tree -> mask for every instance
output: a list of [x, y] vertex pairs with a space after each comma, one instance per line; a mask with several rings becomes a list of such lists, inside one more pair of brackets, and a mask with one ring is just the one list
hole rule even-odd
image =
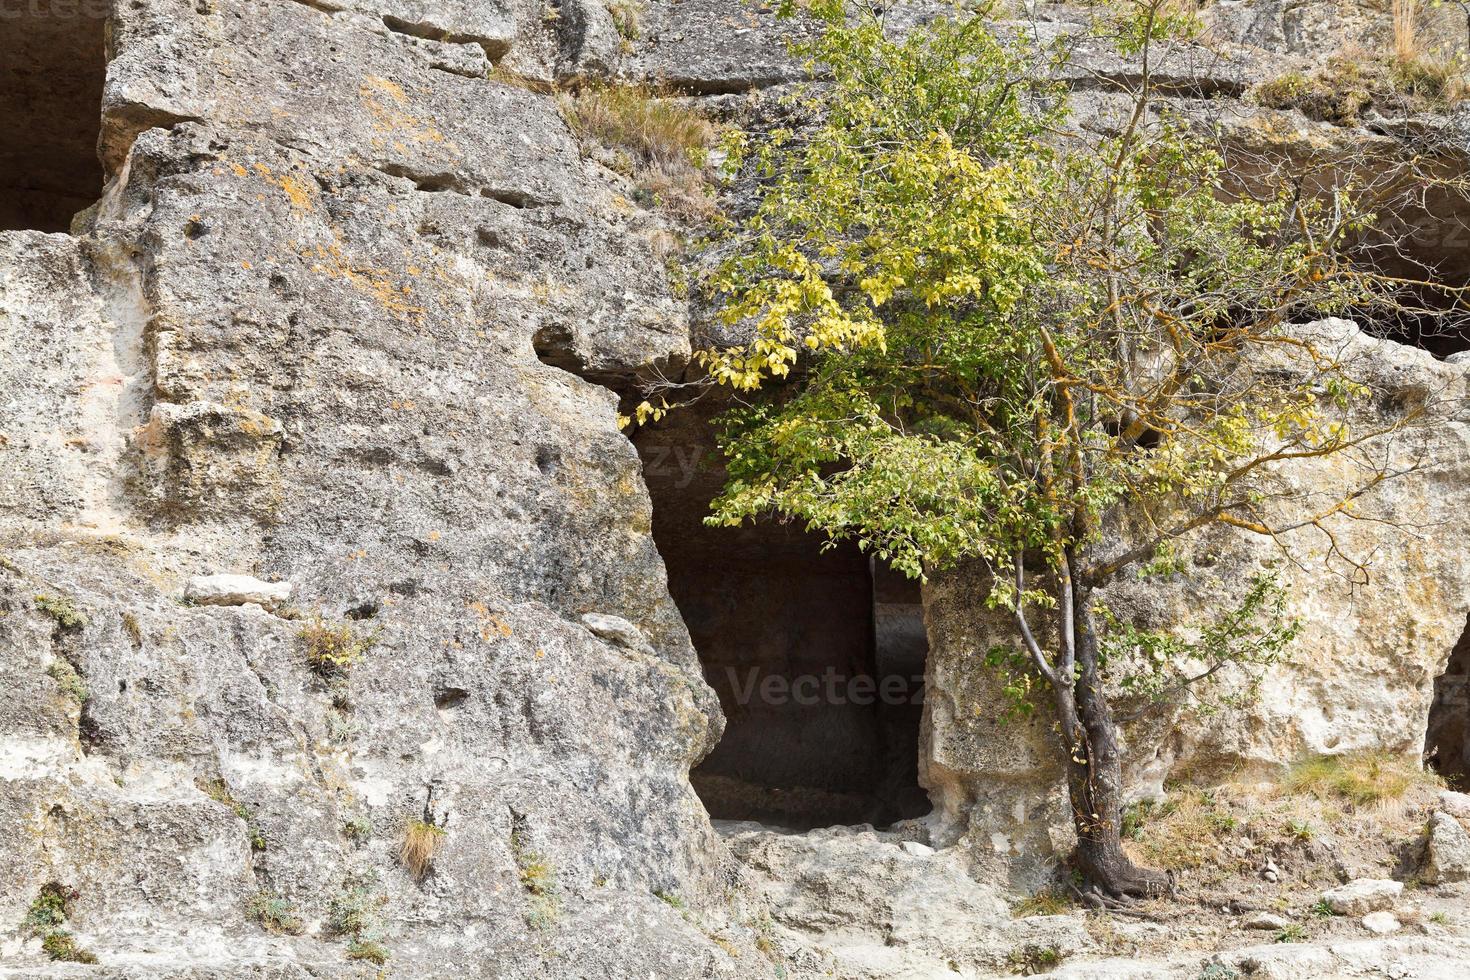
[[[1244, 588], [1240, 604], [1192, 643], [1145, 633], [1113, 618], [1096, 594], [1119, 574], [1169, 568], [1175, 541], [1215, 523], [1277, 538], [1358, 516], [1356, 500], [1399, 472], [1385, 443], [1424, 416], [1416, 405], [1368, 429], [1354, 425], [1354, 409], [1369, 395], [1328, 335], [1292, 327], [1308, 318], [1398, 308], [1406, 283], [1353, 265], [1351, 251], [1371, 222], [1375, 187], [1346, 185], [1281, 170], [1257, 173], [1250, 188], [1239, 187], [1212, 132], [1157, 107], [1152, 73], [1163, 45], [1189, 25], [1166, 0], [1131, 0], [1099, 25], [1139, 70], [1120, 109], [1089, 133], [1073, 123], [1058, 78], [1067, 47], [1041, 48], [973, 17], [938, 20], [900, 36], [887, 28], [881, 8], [823, 0], [808, 8], [826, 27], [804, 50], [818, 83], [790, 108], [801, 125], [736, 141], [732, 159], [750, 181], [755, 202], [732, 222], [709, 284], [726, 327], [743, 339], [699, 354], [710, 383], [730, 387], [750, 404], [729, 412], [722, 444], [730, 474], [711, 521], [731, 525], [773, 514], [798, 519], [834, 540], [848, 539], [915, 578], [978, 562], [989, 572], [982, 602], [1013, 620], [1016, 652], [991, 651], [1022, 708], [1049, 701], [1066, 767], [1081, 872], [1111, 897], [1158, 894], [1168, 886], [1163, 873], [1134, 865], [1120, 846], [1122, 775], [1109, 683], [1168, 699], [1231, 664], [1258, 671], [1277, 660], [1294, 635], [1277, 583], [1261, 579]], [[1309, 512], [1284, 510], [1269, 477], [1274, 466], [1333, 454], [1352, 460], [1362, 478]], [[639, 421], [663, 412], [645, 401]]]

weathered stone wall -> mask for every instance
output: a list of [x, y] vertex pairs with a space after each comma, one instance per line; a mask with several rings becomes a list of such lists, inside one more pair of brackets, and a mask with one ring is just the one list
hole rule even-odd
[[[681, 363], [690, 346], [683, 305], [667, 289], [664, 219], [630, 204], [623, 179], [583, 159], [551, 96], [486, 77], [524, 32], [554, 42], [521, 57], [521, 70], [557, 76], [567, 27], [476, 3], [358, 5], [353, 12], [291, 2], [141, 0], [114, 8], [102, 123], [107, 192], [70, 236], [0, 232], [0, 542], [0, 672], [9, 695], [0, 711], [0, 927], [6, 960], [40, 967], [39, 939], [20, 930], [28, 906], [49, 881], [77, 891], [68, 926], [119, 976], [362, 973], [326, 922], [334, 896], [367, 881], [397, 975], [711, 972], [732, 959], [653, 892], [698, 905], [724, 896], [723, 857], [686, 774], [717, 742], [723, 721], [666, 587], [635, 450], [617, 428], [615, 395], [537, 357], [537, 346], [591, 377], [616, 380], [654, 362]], [[377, 639], [344, 683], [313, 674], [289, 609], [186, 604], [188, 578], [220, 572], [291, 583], [295, 610]], [[394, 855], [407, 821], [420, 818], [445, 830], [431, 873], [417, 881]], [[270, 938], [246, 912], [257, 892], [284, 898], [306, 922], [306, 936]], [[531, 854], [553, 870], [557, 924], [541, 922], [520, 874]], [[624, 617], [648, 639], [630, 646], [593, 635], [579, 620], [592, 612]]]
[[[45, 885], [76, 889], [67, 925], [115, 977], [372, 976], [330, 926], [333, 899], [360, 887], [371, 895], [393, 976], [753, 976], [774, 973], [727, 856], [687, 775], [717, 745], [725, 722], [669, 589], [638, 454], [616, 427], [616, 388], [656, 366], [676, 373], [689, 357], [690, 312], [665, 271], [675, 230], [619, 176], [582, 156], [548, 89], [584, 78], [662, 79], [728, 113], [760, 101], [747, 93], [800, 77], [771, 10], [724, 0], [647, 3], [637, 38], [622, 38], [600, 0], [127, 0], [107, 8], [105, 86], [95, 91], [97, 10], [59, 1], [44, 20], [0, 20], [0, 123], [26, 133], [0, 155], [0, 582], [0, 960], [24, 977], [58, 974], [20, 923]], [[842, 862], [792, 876], [782, 863], [821, 865], [819, 841], [752, 836], [738, 848], [793, 931], [820, 917], [823, 935], [861, 943], [861, 976], [896, 976], [917, 961], [882, 944], [900, 935], [937, 971], [956, 957], [1000, 969], [1007, 958], [980, 934], [944, 941], [961, 918], [1007, 929], [1001, 901], [962, 875], [974, 856], [1042, 852], [1061, 805], [1044, 730], [995, 726], [993, 684], [976, 661], [992, 627], [975, 616], [975, 582], [938, 580], [926, 598], [931, 651], [923, 776], [937, 804], [934, 842], [971, 845], [942, 855], [942, 881], [918, 848], [882, 841], [883, 874], [863, 880], [870, 841], [834, 837]], [[1134, 786], [1149, 792], [1168, 774], [1271, 770], [1296, 753], [1373, 746], [1417, 752], [1437, 672], [1465, 624], [1465, 428], [1458, 419], [1434, 431], [1425, 465], [1383, 497], [1390, 514], [1420, 531], [1378, 551], [1372, 586], [1348, 592], [1337, 577], [1291, 571], [1295, 607], [1309, 622], [1301, 651], [1254, 711], [1230, 719], [1168, 718], [1130, 729]], [[1246, 83], [1318, 56], [1336, 5], [1219, 4], [1221, 33], [1261, 47], [1210, 67], [1206, 90], [1247, 118]], [[1228, 534], [1203, 546], [1200, 578], [1159, 591], [1119, 589], [1117, 605], [1156, 626], [1215, 605], [1270, 555]], [[300, 630], [314, 615], [376, 641], [344, 681], [310, 671]], [[1463, 397], [1461, 370], [1386, 346], [1372, 354], [1386, 398], [1433, 386]], [[222, 572], [290, 584], [289, 603], [213, 605], [185, 601], [190, 578]], [[1333, 130], [1285, 112], [1252, 133], [1341, 148], [1397, 136]], [[416, 879], [395, 853], [410, 820], [428, 820], [445, 832], [430, 873]], [[269, 935], [248, 911], [260, 893], [286, 901], [303, 920], [304, 935]], [[845, 748], [849, 765], [887, 736], [832, 725], [804, 764]], [[1077, 84], [1101, 98], [1130, 68], [1104, 51]], [[42, 214], [9, 193], [38, 176], [65, 178]], [[11, 97], [69, 59], [77, 70], [37, 96]], [[847, 933], [847, 898], [888, 912]], [[1341, 474], [1304, 468], [1282, 478], [1323, 487]], [[1348, 546], [1376, 545], [1377, 526], [1344, 526]], [[63, 236], [64, 213], [101, 197]], [[713, 566], [715, 545], [682, 557]], [[84, 152], [100, 129], [99, 168]]]

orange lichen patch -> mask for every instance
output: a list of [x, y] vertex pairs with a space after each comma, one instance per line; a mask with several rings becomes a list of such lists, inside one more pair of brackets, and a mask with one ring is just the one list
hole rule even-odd
[[509, 638], [513, 633], [512, 628], [482, 602], [476, 601], [468, 604], [469, 608], [481, 622], [480, 634], [483, 641], [489, 642], [497, 638]]
[[390, 269], [358, 266], [347, 258], [335, 233], [331, 245], [308, 247], [302, 254], [316, 257], [319, 261], [311, 269], [341, 279], [369, 296], [382, 307], [403, 318], [416, 320], [424, 316], [424, 308], [411, 303], [405, 298], [412, 294], [411, 287], [394, 283]]
[[376, 132], [395, 135], [394, 147], [401, 150], [408, 149], [400, 140], [418, 143], [432, 143], [443, 144], [447, 142], [443, 134], [433, 123], [422, 119], [408, 111], [410, 100], [402, 86], [390, 80], [376, 76], [366, 76], [359, 88], [359, 98], [373, 119], [373, 127]]
[[271, 181], [284, 191], [294, 208], [301, 212], [308, 212], [314, 209], [316, 190], [300, 176], [295, 174], [291, 174]]

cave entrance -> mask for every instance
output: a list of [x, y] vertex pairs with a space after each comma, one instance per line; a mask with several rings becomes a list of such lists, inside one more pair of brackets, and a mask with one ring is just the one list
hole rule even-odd
[[1456, 789], [1463, 790], [1470, 786], [1470, 711], [1470, 618], [1467, 627], [1451, 653], [1444, 672], [1435, 680], [1434, 695], [1429, 714], [1424, 746], [1425, 764], [1440, 774]]
[[769, 522], [738, 528], [708, 528], [702, 522], [723, 481], [707, 416], [688, 408], [635, 435], [653, 505], [653, 535], [667, 567], [671, 593], [688, 627], [709, 684], [718, 692], [728, 723], [721, 742], [690, 777], [712, 818], [758, 821], [798, 830], [841, 824], [888, 824], [929, 813], [931, 803], [917, 779], [926, 643], [918, 585], [874, 562], [850, 544], [822, 551], [823, 539], [792, 524]]
[[106, 0], [5, 0], [0, 3], [0, 130], [6, 137], [0, 144], [0, 231], [27, 229], [49, 232], [67, 232], [74, 214], [92, 205], [100, 195], [104, 177], [97, 153], [105, 63]]

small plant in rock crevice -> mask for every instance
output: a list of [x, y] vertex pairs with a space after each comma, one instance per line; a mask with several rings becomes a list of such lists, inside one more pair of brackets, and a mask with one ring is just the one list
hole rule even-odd
[[1201, 970], [1198, 980], [1240, 980], [1241, 976], [1240, 972], [1230, 965], [1216, 961], [1206, 964]]
[[89, 622], [88, 618], [76, 608], [72, 599], [61, 596], [50, 596], [43, 594], [36, 594], [33, 601], [36, 608], [53, 619], [62, 630], [70, 631], [83, 629]]
[[378, 941], [368, 939], [354, 938], [349, 942], [346, 955], [349, 960], [366, 961], [380, 966], [386, 964], [390, 956], [389, 950]]
[[433, 861], [443, 842], [447, 832], [441, 827], [422, 819], [413, 819], [406, 824], [398, 850], [398, 855], [400, 862], [416, 880], [422, 880], [431, 870]]
[[372, 833], [372, 825], [366, 816], [358, 816], [345, 821], [342, 827], [343, 836], [357, 846], [361, 847], [371, 839]]
[[687, 904], [678, 894], [661, 889], [657, 889], [653, 893], [658, 899], [673, 908], [682, 912], [689, 910]]
[[527, 924], [540, 931], [553, 927], [560, 916], [561, 907], [559, 874], [553, 863], [535, 851], [527, 848], [522, 831], [514, 831], [511, 838], [511, 848], [517, 866], [520, 882], [528, 897]]
[[196, 786], [210, 798], [228, 807], [245, 823], [252, 850], [263, 851], [266, 847], [265, 837], [254, 814], [242, 803], [235, 798], [223, 780], [218, 778], [209, 780], [196, 780]]
[[643, 4], [637, 0], [610, 0], [607, 9], [620, 36], [626, 42], [637, 41], [641, 35], [641, 17], [643, 13]]
[[362, 661], [367, 652], [376, 644], [381, 629], [362, 633], [349, 623], [333, 625], [326, 622], [319, 612], [298, 630], [298, 637], [304, 644], [306, 662], [313, 671], [325, 678], [342, 677], [353, 667]]
[[1294, 820], [1288, 820], [1286, 827], [1288, 835], [1295, 840], [1303, 843], [1312, 841], [1316, 836], [1316, 831], [1312, 824], [1304, 820]]
[[63, 657], [57, 655], [47, 667], [47, 673], [57, 684], [63, 694], [78, 705], [85, 703], [90, 693], [85, 681], [73, 665]]
[[68, 931], [59, 929], [47, 933], [42, 940], [42, 949], [52, 961], [85, 963], [95, 965], [98, 961], [95, 954], [79, 946], [74, 936]]
[[1278, 930], [1273, 937], [1273, 941], [1277, 943], [1297, 943], [1306, 940], [1306, 929], [1299, 924], [1293, 923]]
[[1048, 972], [1060, 964], [1063, 958], [1059, 949], [1055, 946], [1030, 943], [1012, 950], [1007, 959], [1013, 971], [1022, 975], [1032, 975]]
[[95, 955], [78, 944], [73, 934], [63, 927], [71, 911], [71, 903], [79, 896], [78, 892], [57, 882], [51, 882], [42, 887], [28, 909], [22, 927], [26, 933], [42, 936], [42, 950], [53, 961], [92, 964], [99, 962]]
[[259, 924], [268, 932], [275, 934], [299, 934], [302, 930], [302, 921], [294, 906], [284, 897], [268, 892], [262, 891], [252, 898], [248, 911], [251, 918]]
[[25, 930], [34, 933], [43, 933], [62, 924], [69, 914], [70, 904], [78, 895], [76, 891], [54, 882], [43, 886], [29, 908], [24, 923]]
[[329, 901], [327, 925], [332, 934], [349, 937], [346, 957], [351, 960], [364, 960], [380, 965], [386, 962], [390, 954], [382, 942], [382, 926], [379, 910], [387, 901], [387, 896], [379, 891], [375, 874], [349, 880]]
[[52, 961], [97, 964], [96, 956], [79, 945], [72, 933], [63, 927], [71, 911], [71, 903], [79, 896], [78, 892], [57, 882], [50, 882], [42, 887], [28, 909], [22, 927], [26, 933], [42, 936], [42, 949]]

